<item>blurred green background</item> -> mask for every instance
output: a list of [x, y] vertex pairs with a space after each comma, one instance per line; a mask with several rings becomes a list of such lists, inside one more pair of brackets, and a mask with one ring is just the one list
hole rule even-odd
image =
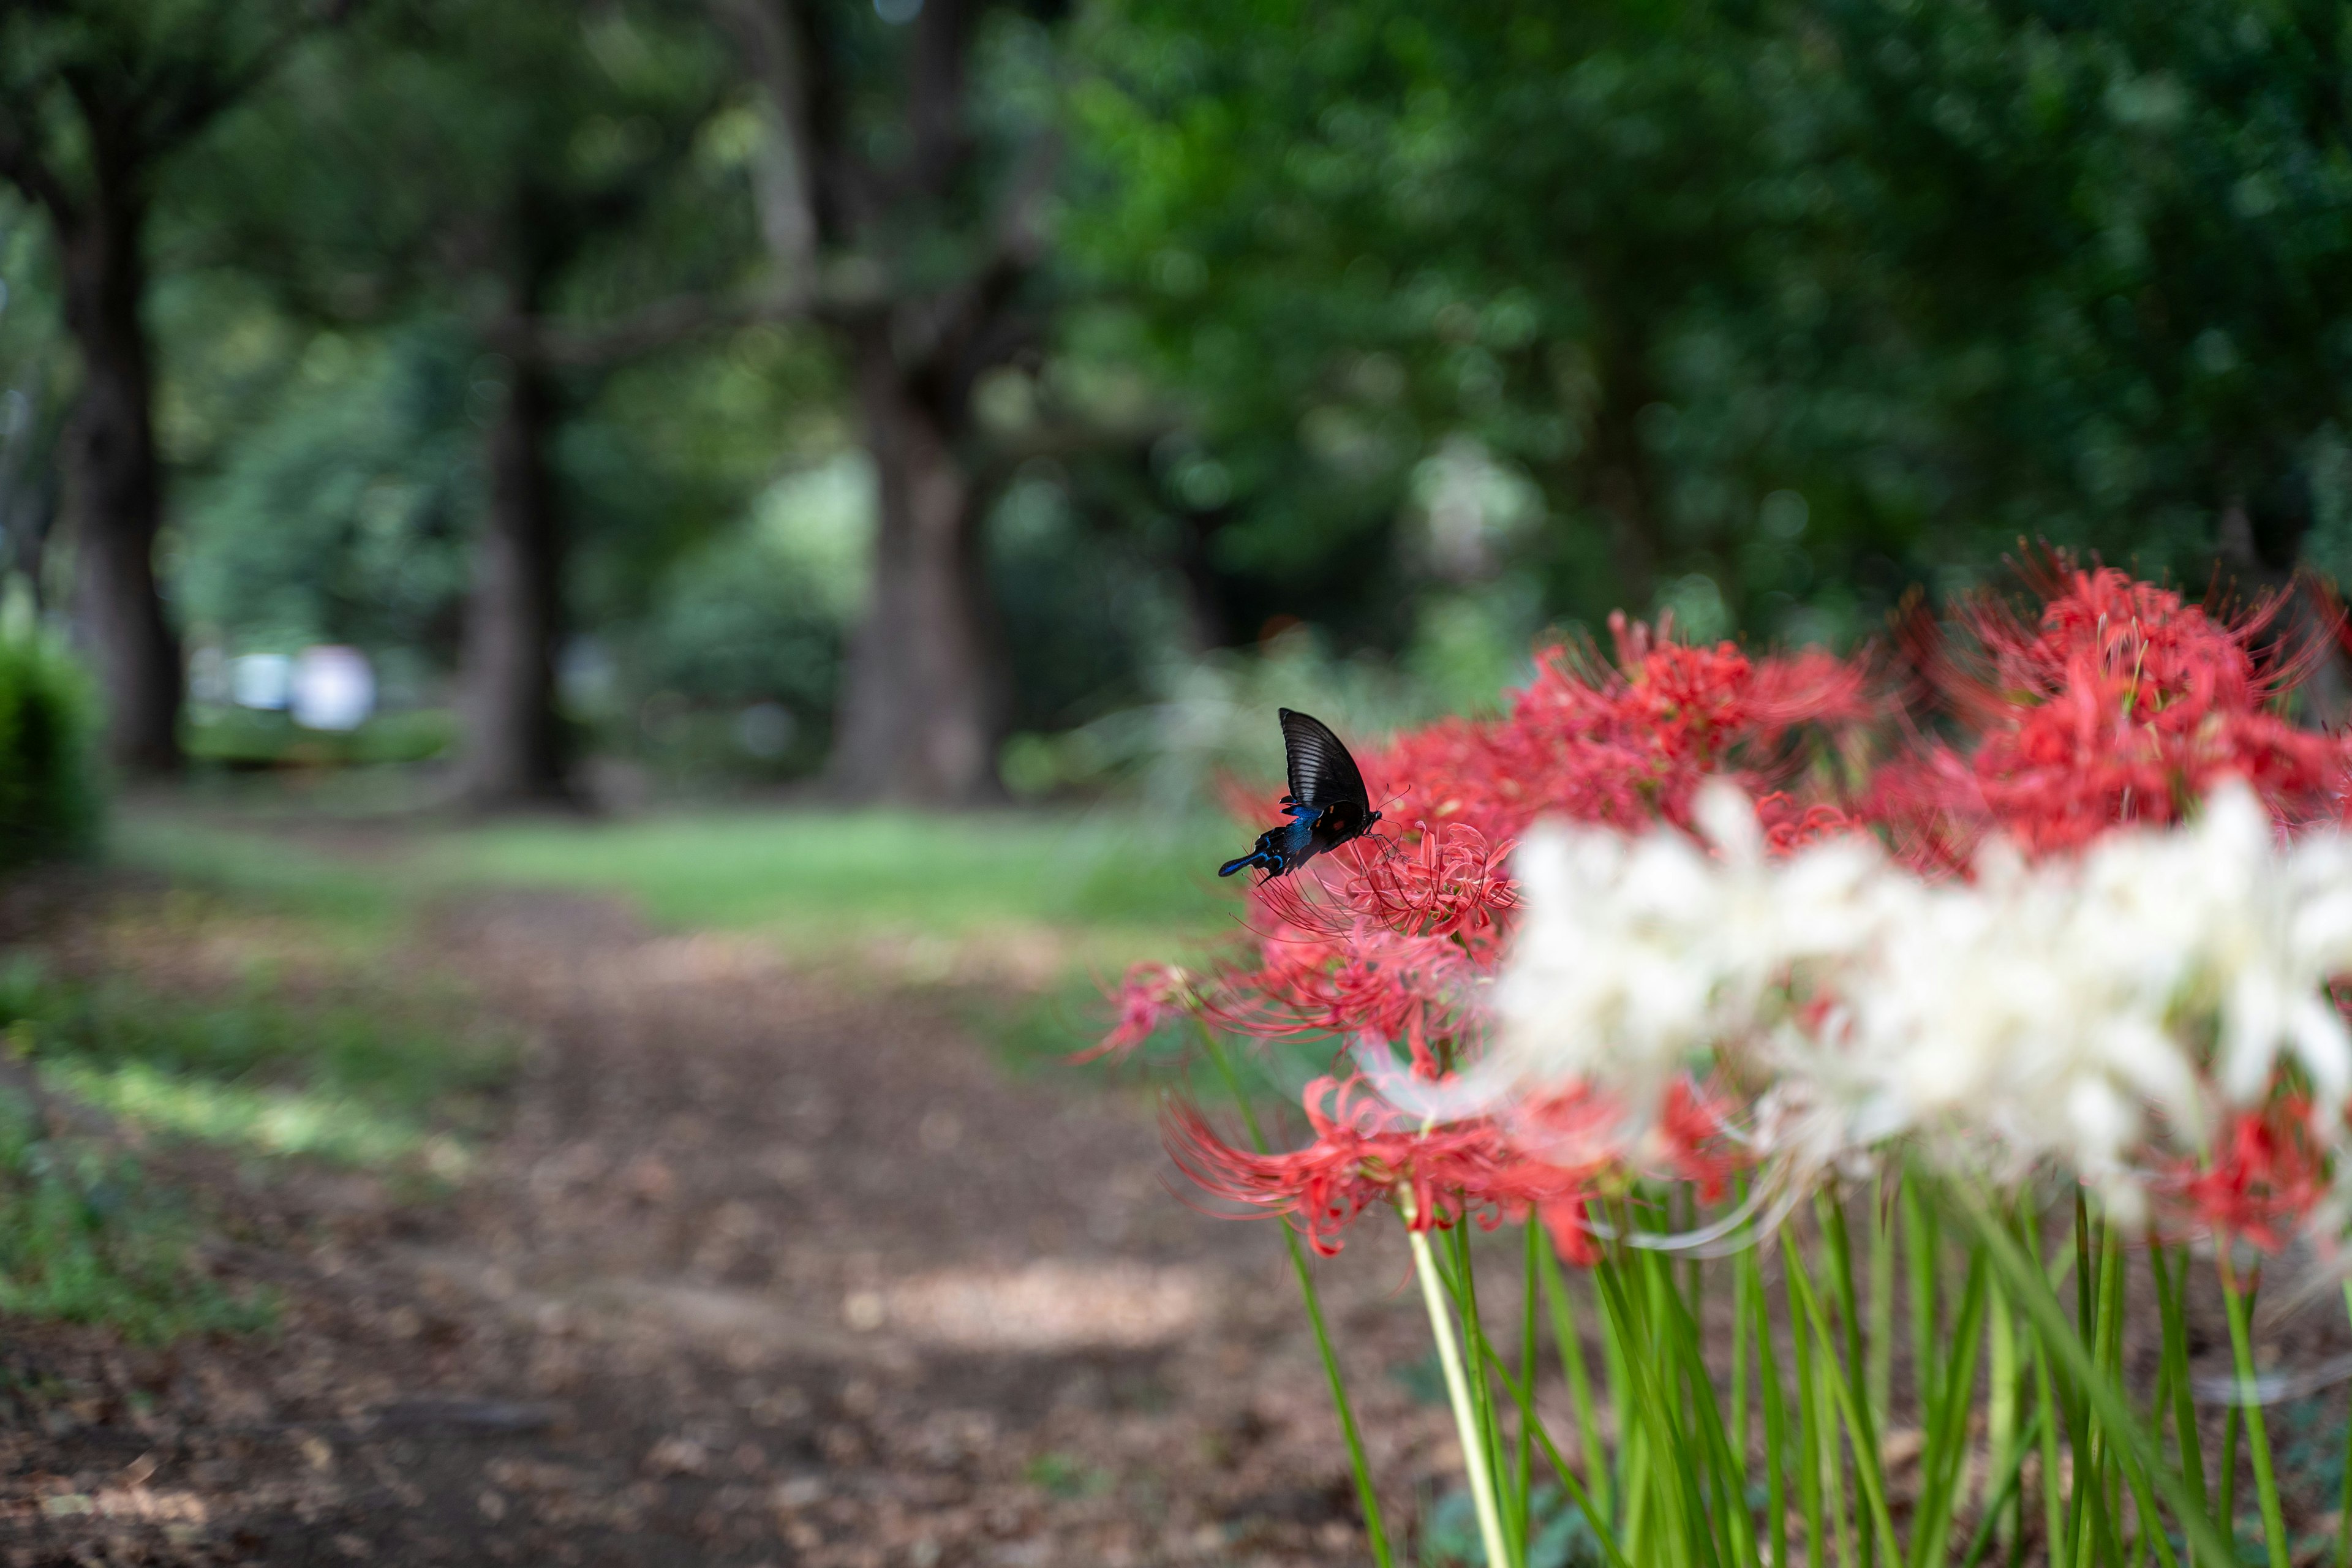
[[[1611, 612], [1668, 617], [1682, 637], [1860, 647], [1915, 591], [1934, 605], [1994, 582], [2024, 540], [2076, 549], [2201, 592], [2352, 578], [2352, 4], [2340, 0], [0, 0], [0, 1317], [94, 1322], [137, 1342], [299, 1321], [301, 1276], [221, 1266], [271, 1177], [425, 1206], [469, 1179], [528, 1215], [498, 1150], [566, 1047], [516, 994], [593, 994], [615, 951], [785, 966], [814, 990], [885, 992], [899, 1023], [944, 1008], [1010, 1072], [1129, 1086], [1177, 1053], [1075, 1069], [1127, 964], [1192, 961], [1244, 935], [1224, 796], [1279, 773], [1278, 704], [1313, 710], [1351, 742], [1497, 702], [1546, 635], [1605, 638]], [[1312, 1039], [1253, 1058], [1270, 1107], [1329, 1058]], [[799, 994], [783, 989], [756, 1047], [788, 1060]], [[896, 1108], [924, 1142], [929, 1099]], [[2342, 670], [2313, 687], [2341, 715]]]
[[[105, 701], [106, 749], [125, 774], [404, 769], [371, 803], [641, 805], [788, 790], [859, 804], [1129, 799], [1184, 810], [1217, 768], [1274, 762], [1267, 704], [1291, 700], [1370, 727], [1492, 700], [1539, 632], [1669, 609], [1687, 634], [1853, 646], [1915, 584], [1940, 596], [1985, 579], [2021, 536], [2090, 548], [2150, 574], [2253, 587], [2352, 564], [2352, 192], [2345, 6], [1726, 0], [1478, 6], [1134, 0], [1025, 5], [930, 0], [14, 0], [0, 15], [0, 560], [39, 623], [74, 638]], [[324, 643], [365, 655], [376, 701], [355, 730], [289, 718], [257, 662]]]

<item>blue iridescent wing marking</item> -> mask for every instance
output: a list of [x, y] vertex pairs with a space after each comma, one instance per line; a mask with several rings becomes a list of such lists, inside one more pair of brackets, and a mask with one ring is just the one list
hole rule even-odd
[[1252, 852], [1220, 868], [1221, 878], [1250, 867], [1264, 868], [1267, 879], [1286, 874], [1314, 856], [1358, 837], [1380, 819], [1370, 809], [1367, 789], [1351, 756], [1331, 730], [1311, 716], [1284, 708], [1279, 714], [1285, 735], [1289, 794], [1283, 798], [1283, 808], [1289, 820], [1260, 835]]

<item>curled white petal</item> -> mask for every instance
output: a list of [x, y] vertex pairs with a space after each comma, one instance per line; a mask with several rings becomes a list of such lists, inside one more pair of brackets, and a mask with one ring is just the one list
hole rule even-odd
[[2187, 827], [2111, 832], [2078, 858], [2030, 864], [2003, 842], [1987, 847], [1970, 880], [1929, 884], [1892, 863], [1871, 839], [1854, 835], [1768, 861], [1751, 806], [1720, 780], [1702, 790], [1696, 814], [1709, 850], [1665, 828], [1635, 838], [1591, 828], [1549, 826], [1528, 836], [1517, 862], [1525, 917], [1496, 990], [1492, 1082], [1530, 1090], [1588, 1087], [1651, 1117], [1678, 1073], [1718, 1069], [1759, 1092], [1757, 1143], [1769, 1156], [1822, 1170], [1915, 1133], [1986, 1170], [2058, 1161], [2130, 1214], [2143, 1205], [2140, 1174], [2160, 1161], [2196, 1154], [2232, 1110], [2264, 1103], [2292, 1065], [2315, 1094], [2318, 1134], [2342, 1143], [2352, 1084], [2352, 1037], [2326, 986], [2352, 968], [2352, 844], [2330, 831], [2283, 847], [2260, 803], [2241, 785], [2218, 790]]

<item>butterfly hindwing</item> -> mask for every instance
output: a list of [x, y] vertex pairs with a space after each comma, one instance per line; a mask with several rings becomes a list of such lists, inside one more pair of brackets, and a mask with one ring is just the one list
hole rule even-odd
[[1370, 812], [1369, 795], [1361, 775], [1349, 752], [1328, 726], [1309, 715], [1285, 708], [1278, 710], [1285, 739], [1291, 801], [1318, 809], [1339, 804], [1354, 805], [1360, 815]]

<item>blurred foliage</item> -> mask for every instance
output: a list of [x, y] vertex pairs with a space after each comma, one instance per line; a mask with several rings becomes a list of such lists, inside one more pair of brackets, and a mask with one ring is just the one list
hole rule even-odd
[[34, 1108], [17, 1094], [0, 1090], [0, 1252], [8, 1264], [0, 1273], [0, 1314], [110, 1325], [133, 1342], [160, 1343], [190, 1333], [251, 1331], [267, 1327], [275, 1316], [270, 1301], [234, 1297], [198, 1268], [192, 1250], [194, 1231], [182, 1205], [152, 1188], [134, 1162], [86, 1142], [47, 1136]]
[[[598, 333], [627, 337], [646, 310], [730, 290], [756, 259], [743, 174], [755, 132], [719, 38], [699, 16], [660, 4], [573, 6], [400, 0], [297, 52], [277, 89], [230, 119], [179, 180], [169, 239], [188, 262], [158, 303], [168, 353], [163, 422], [174, 459], [197, 480], [176, 552], [186, 613], [233, 654], [330, 640], [360, 646], [378, 661], [393, 707], [441, 702], [457, 663], [472, 544], [485, 509], [483, 444], [514, 368], [500, 346], [520, 331], [562, 340], [552, 460], [571, 542], [570, 619], [610, 645], [652, 616], [669, 568], [745, 509], [785, 460], [838, 444], [827, 367], [801, 332], [761, 325], [647, 334], [640, 349], [597, 350]], [[603, 718], [611, 692], [589, 692], [577, 719]]]
[[378, 714], [350, 731], [323, 731], [300, 728], [283, 711], [257, 710], [227, 706], [207, 706], [193, 709], [182, 729], [183, 742], [191, 759], [239, 768], [341, 766], [424, 762], [444, 755], [454, 742], [456, 726], [452, 715], [439, 708]]
[[85, 852], [95, 845], [101, 808], [95, 748], [95, 700], [82, 673], [64, 649], [34, 622], [24, 582], [10, 578], [0, 602], [0, 868]]
[[[384, 339], [327, 331], [312, 336], [279, 370], [280, 381], [251, 423], [195, 434], [196, 413], [179, 414], [181, 400], [218, 406], [214, 390], [173, 384], [167, 407], [182, 452], [218, 444], [219, 470], [194, 490], [183, 526], [177, 595], [193, 631], [226, 640], [233, 652], [294, 651], [310, 642], [345, 643], [382, 654], [414, 653], [446, 667], [457, 654], [456, 608], [466, 584], [468, 542], [479, 515], [477, 446], [464, 416], [467, 345], [453, 331], [423, 322]], [[280, 324], [250, 300], [247, 311], [225, 310], [208, 324], [235, 323], [227, 338]]]
[[[2343, 282], [2352, 253], [2341, 7], [2093, 4], [1890, 7], [1862, 0], [1475, 7], [1441, 12], [1381, 0], [1334, 8], [1279, 0], [1114, 0], [1086, 12], [1072, 138], [1088, 174], [1066, 233], [1073, 260], [1112, 303], [1073, 330], [1097, 357], [1142, 365], [1181, 403], [1181, 428], [1155, 453], [1164, 506], [1199, 531], [1236, 631], [1284, 612], [1397, 646], [1412, 587], [1485, 575], [1525, 578], [1549, 617], [1672, 605], [1694, 631], [1852, 637], [1911, 582], [1965, 582], [2024, 531], [2200, 579], [2218, 554], [2247, 571], [2290, 564], [2315, 501], [2314, 451], [2339, 439], [2352, 323]], [[1434, 501], [1427, 465], [1451, 449], [1534, 505]]]
[[1281, 706], [1302, 708], [1327, 721], [1356, 745], [1370, 748], [1394, 732], [1449, 713], [1493, 710], [1506, 689], [1531, 673], [1530, 616], [1525, 596], [1504, 588], [1428, 595], [1419, 607], [1420, 631], [1396, 658], [1363, 648], [1342, 658], [1319, 630], [1301, 624], [1284, 629], [1251, 648], [1213, 650], [1195, 657], [1170, 651], [1148, 668], [1139, 699], [1068, 731], [1017, 732], [1005, 745], [1002, 766], [1008, 788], [1028, 799], [1115, 791], [1138, 794], [1156, 810], [1175, 816], [1220, 798], [1224, 785], [1276, 794], [1285, 764], [1279, 730], [1269, 719]]
[[436, 1124], [478, 1119], [482, 1097], [506, 1080], [513, 1050], [414, 998], [299, 996], [264, 972], [232, 994], [203, 999], [162, 995], [124, 976], [84, 983], [55, 976], [30, 955], [18, 954], [0, 967], [0, 1028], [48, 1087], [64, 1089], [134, 1126], [261, 1153], [310, 1155], [345, 1163], [384, 1165], [415, 1158], [436, 1173], [453, 1173], [462, 1156], [455, 1144], [433, 1136]]
[[845, 634], [863, 605], [870, 565], [874, 480], [864, 460], [843, 457], [777, 480], [751, 502], [747, 521], [684, 553], [663, 576], [638, 629], [623, 643], [629, 674], [621, 688], [640, 743], [654, 758], [687, 771], [763, 763], [773, 773], [808, 772], [824, 756]]
[[[1527, 1568], [1601, 1568], [1609, 1560], [1599, 1535], [1580, 1505], [1568, 1499], [1553, 1482], [1538, 1482], [1530, 1489], [1528, 1535], [1525, 1549]], [[1449, 1490], [1439, 1498], [1422, 1526], [1419, 1561], [1428, 1568], [1466, 1568], [1485, 1563], [1486, 1553], [1478, 1533], [1473, 1500], [1467, 1490]]]
[[[1007, 781], [1034, 797], [1141, 783], [1163, 808], [1222, 769], [1264, 770], [1269, 702], [1305, 703], [1356, 732], [1490, 699], [1544, 626], [1670, 608], [1686, 633], [1846, 642], [1874, 633], [1906, 588], [1970, 585], [2022, 534], [2087, 546], [2153, 574], [2272, 580], [2297, 562], [2352, 577], [2352, 179], [2343, 6], [2074, 0], [1895, 7], [1873, 0], [1623, 0], [1431, 10], [1395, 0], [1095, 0], [1060, 18], [992, 7], [972, 65], [985, 185], [1004, 183], [1015, 130], [1058, 119], [1063, 147], [1046, 266], [1023, 289], [1024, 342], [978, 380], [965, 459], [991, 516], [987, 565], [1014, 688]], [[152, 228], [163, 437], [180, 484], [163, 551], [181, 617], [229, 653], [341, 640], [376, 657], [394, 709], [443, 705], [484, 484], [481, 442], [511, 370], [500, 338], [522, 315], [580, 342], [629, 328], [650, 305], [713, 304], [706, 327], [565, 362], [553, 455], [574, 532], [565, 689], [576, 720], [670, 779], [803, 775], [828, 746], [845, 634], [861, 606], [873, 502], [836, 348], [820, 328], [729, 314], [774, 282], [760, 226], [777, 144], [736, 42], [704, 10], [656, 0], [388, 0], [289, 48], [274, 78], [169, 165]], [[0, 196], [1, 550], [25, 552], [73, 368], [58, 348], [55, 258], [20, 203]], [[822, 77], [880, 167], [908, 133], [893, 82], [908, 32], [862, 3], [824, 10]], [[839, 261], [947, 279], [970, 264], [961, 208]], [[187, 9], [88, 8], [170, 52]], [[277, 755], [248, 725], [205, 731], [215, 755]]]

